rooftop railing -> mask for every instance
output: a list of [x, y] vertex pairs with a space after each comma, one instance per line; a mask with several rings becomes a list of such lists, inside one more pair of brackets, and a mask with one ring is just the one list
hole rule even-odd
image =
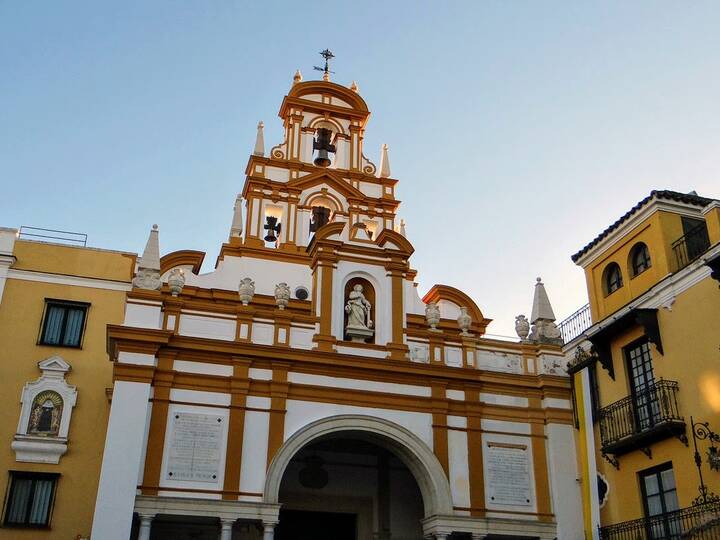
[[22, 226], [19, 231], [18, 235], [20, 239], [44, 242], [48, 242], [65, 244], [86, 247], [87, 241], [87, 234], [66, 231], [41, 228], [26, 226]]
[[567, 344], [580, 335], [592, 325], [590, 305], [586, 304], [561, 322], [558, 326], [564, 343]]

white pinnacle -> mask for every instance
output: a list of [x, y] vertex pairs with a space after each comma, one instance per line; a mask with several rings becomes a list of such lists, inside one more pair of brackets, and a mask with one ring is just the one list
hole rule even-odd
[[159, 239], [158, 225], [154, 224], [151, 231], [142, 256], [138, 262], [138, 267], [143, 269], [160, 270]]
[[264, 125], [262, 121], [260, 121], [257, 126], [257, 130], [256, 141], [254, 151], [254, 155], [259, 156], [264, 156]]
[[243, 227], [242, 202], [241, 194], [238, 194], [235, 201], [233, 217], [230, 234], [230, 237], [242, 237]]
[[390, 168], [388, 152], [388, 145], [383, 143], [382, 148], [380, 165], [379, 176], [382, 178], [386, 178], [390, 177], [391, 171], [390, 173]]
[[531, 315], [531, 324], [536, 324], [538, 320], [549, 321], [555, 321], [555, 316], [549, 300], [548, 296], [541, 278], [539, 276], [536, 280], [533, 303]]

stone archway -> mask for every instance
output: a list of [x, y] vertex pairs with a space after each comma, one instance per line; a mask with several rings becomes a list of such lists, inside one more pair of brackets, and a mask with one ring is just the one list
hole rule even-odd
[[338, 415], [319, 420], [306, 425], [291, 436], [276, 453], [267, 472], [264, 493], [264, 503], [278, 504], [281, 481], [290, 461], [300, 450], [313, 441], [322, 437], [340, 433], [345, 433], [371, 442], [390, 451], [405, 464], [415, 478], [421, 493], [425, 518], [437, 515], [452, 515], [452, 501], [449, 483], [443, 469], [433, 452], [422, 440], [406, 429], [392, 422], [375, 417], [360, 415]]

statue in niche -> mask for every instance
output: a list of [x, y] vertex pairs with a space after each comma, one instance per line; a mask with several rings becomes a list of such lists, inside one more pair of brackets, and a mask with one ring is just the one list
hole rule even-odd
[[29, 434], [47, 436], [57, 436], [60, 426], [60, 421], [62, 417], [63, 402], [61, 396], [54, 392], [42, 392], [36, 396], [33, 402], [30, 414], [27, 433]]
[[345, 330], [347, 335], [355, 342], [363, 342], [368, 338], [372, 336], [374, 332], [372, 328], [373, 322], [371, 319], [371, 304], [365, 297], [363, 293], [363, 286], [357, 283], [350, 292], [348, 298], [344, 311], [348, 314], [348, 322]]

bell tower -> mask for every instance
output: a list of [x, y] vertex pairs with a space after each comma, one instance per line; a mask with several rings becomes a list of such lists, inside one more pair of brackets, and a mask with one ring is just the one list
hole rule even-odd
[[[271, 260], [294, 273], [303, 265], [312, 284], [311, 310], [318, 320], [314, 341], [317, 348], [335, 350], [335, 342], [352, 343], [351, 347], [382, 346], [394, 357], [405, 357], [403, 300], [406, 279], [412, 287], [412, 276], [408, 259], [414, 248], [396, 229], [396, 215], [400, 203], [395, 197], [396, 180], [391, 179], [387, 145], [382, 145], [379, 169], [364, 153], [363, 140], [370, 113], [354, 82], [348, 87], [330, 81], [329, 59], [333, 54], [324, 50], [323, 80], [304, 81], [298, 70], [278, 112], [284, 128], [283, 140], [266, 152], [263, 122], [259, 123], [256, 145], [246, 167], [246, 179], [241, 196], [244, 201], [244, 211], [236, 209], [236, 220], [244, 219], [244, 227], [236, 227], [221, 251], [220, 260], [232, 258]], [[367, 306], [367, 314], [354, 313], [350, 323], [346, 303], [351, 295], [355, 306]], [[364, 320], [368, 331], [357, 330], [360, 319]], [[352, 335], [347, 333], [348, 326], [355, 328]]]

